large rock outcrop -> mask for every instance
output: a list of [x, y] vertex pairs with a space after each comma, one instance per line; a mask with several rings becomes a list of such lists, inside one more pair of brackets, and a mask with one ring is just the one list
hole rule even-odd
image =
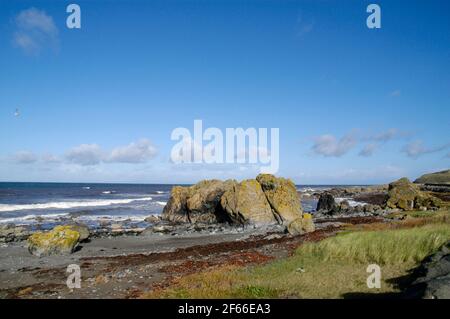
[[194, 185], [189, 187], [176, 186], [172, 188], [171, 196], [167, 204], [163, 210], [162, 219], [173, 222], [188, 223], [195, 223], [199, 222], [208, 223], [213, 223], [229, 221], [228, 216], [222, 211], [220, 204], [220, 200], [222, 196], [227, 190], [232, 188], [237, 182], [233, 180], [228, 180], [224, 182], [219, 180], [204, 180]]
[[223, 182], [219, 180], [212, 180], [210, 181], [203, 181], [193, 186], [190, 190], [190, 195], [187, 200], [187, 205], [188, 215], [191, 222], [201, 222], [206, 223], [225, 222], [229, 220], [228, 216], [221, 211], [220, 201], [224, 193], [233, 188], [237, 181], [229, 180]]
[[270, 174], [259, 174], [256, 179], [260, 184], [273, 211], [275, 217], [279, 223], [288, 223], [302, 216], [302, 208], [295, 184], [291, 180], [283, 178], [277, 178]]
[[249, 223], [254, 224], [264, 224], [277, 222], [260, 184], [255, 180], [245, 180], [238, 184], [234, 185], [231, 189], [224, 193], [221, 199], [221, 207], [227, 214], [232, 222], [243, 224]]
[[39, 232], [35, 233], [28, 237], [28, 249], [30, 253], [38, 257], [47, 256], [58, 254], [64, 254], [62, 255], [70, 254], [74, 251], [78, 244], [80, 240], [80, 233], [72, 229], [72, 226], [56, 226], [53, 230], [46, 232]]
[[402, 178], [390, 184], [389, 183], [388, 194], [388, 198], [386, 204], [386, 206], [393, 209], [398, 208], [407, 211], [417, 209], [432, 209], [441, 207], [442, 203], [438, 198], [432, 196], [425, 192], [420, 191], [419, 187], [411, 182], [406, 178]]
[[171, 197], [163, 210], [162, 219], [172, 222], [193, 223], [217, 223], [226, 222], [234, 224], [268, 224], [275, 223], [287, 225], [292, 221], [303, 218], [303, 214], [300, 201], [294, 183], [288, 179], [280, 178], [267, 174], [261, 174], [255, 179], [245, 180], [239, 183], [234, 180], [221, 181], [217, 180], [205, 180], [189, 187], [183, 187], [177, 186], [172, 189]]

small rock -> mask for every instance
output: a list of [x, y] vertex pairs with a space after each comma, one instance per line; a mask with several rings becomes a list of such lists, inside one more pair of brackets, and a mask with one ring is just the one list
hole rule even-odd
[[311, 214], [304, 213], [302, 217], [295, 220], [288, 224], [287, 228], [286, 226], [286, 231], [290, 234], [295, 236], [296, 235], [300, 235], [306, 233], [313, 232], [315, 229]]
[[122, 224], [116, 223], [112, 223], [114, 224], [110, 224], [112, 225], [110, 226], [112, 230], [118, 230], [122, 229]]
[[145, 219], [146, 222], [154, 224], [155, 223], [157, 223], [161, 221], [161, 217], [158, 215], [152, 215], [146, 218]]
[[59, 254], [71, 254], [75, 249], [78, 245], [80, 237], [80, 233], [76, 231], [71, 229], [71, 226], [56, 226], [52, 231], [44, 232], [37, 232], [32, 235], [28, 237], [28, 249], [30, 253], [34, 255], [39, 257], [52, 255]]
[[332, 194], [328, 193], [324, 193], [320, 195], [316, 210], [319, 211], [331, 212], [335, 210], [337, 205], [336, 204], [335, 200]]
[[174, 230], [174, 228], [173, 226], [165, 225], [160, 225], [156, 226], [151, 226], [145, 229], [141, 234], [141, 236], [146, 236], [157, 233], [161, 234], [165, 234], [169, 233]]
[[363, 211], [368, 213], [372, 213], [376, 210], [375, 209], [374, 205], [370, 204], [367, 204], [363, 206]]

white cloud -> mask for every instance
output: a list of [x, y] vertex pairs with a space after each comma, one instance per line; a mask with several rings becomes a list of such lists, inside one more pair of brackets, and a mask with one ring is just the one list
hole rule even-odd
[[15, 18], [16, 32], [14, 33], [13, 44], [22, 49], [25, 53], [32, 54], [39, 54], [42, 49], [48, 45], [56, 48], [58, 41], [58, 29], [55, 24], [52, 17], [48, 15], [45, 11], [34, 8], [30, 8], [20, 12]]
[[12, 162], [20, 164], [27, 164], [37, 162], [44, 164], [76, 165], [87, 166], [92, 166], [104, 163], [145, 163], [156, 157], [157, 150], [148, 139], [142, 139], [124, 146], [115, 147], [110, 151], [103, 150], [98, 144], [82, 144], [69, 149], [63, 156], [59, 156], [49, 153], [45, 153], [39, 156], [29, 151], [22, 151], [17, 153], [9, 158]]
[[384, 143], [396, 138], [400, 137], [404, 137], [408, 135], [408, 134], [404, 132], [400, 132], [399, 130], [395, 128], [392, 128], [387, 130], [373, 136], [369, 137], [369, 140], [373, 140], [378, 142], [382, 142]]
[[104, 156], [102, 151], [100, 147], [96, 144], [81, 144], [81, 145], [74, 147], [68, 151], [65, 157], [69, 162], [81, 165], [94, 165], [99, 164], [102, 160]]
[[19, 164], [28, 164], [36, 162], [38, 159], [38, 158], [34, 153], [27, 151], [20, 151], [15, 154], [13, 158], [14, 162], [18, 163]]
[[71, 149], [66, 153], [65, 157], [68, 162], [85, 166], [96, 165], [102, 163], [144, 163], [154, 158], [157, 153], [156, 148], [146, 139], [142, 139], [138, 141], [130, 143], [129, 145], [116, 147], [110, 152], [103, 150], [98, 144], [82, 144]]
[[409, 143], [403, 147], [402, 151], [409, 157], [416, 159], [421, 156], [423, 155], [437, 152], [442, 151], [449, 148], [450, 147], [450, 143], [445, 144], [440, 146], [432, 147], [426, 147], [423, 142], [424, 141], [418, 140], [416, 140]]
[[156, 148], [151, 144], [149, 140], [145, 139], [141, 139], [126, 146], [118, 147], [112, 150], [106, 161], [113, 163], [143, 163], [148, 161], [156, 156], [157, 152]]
[[410, 136], [410, 133], [401, 131], [395, 128], [391, 128], [381, 132], [377, 134], [367, 136], [361, 139], [365, 141], [371, 142], [364, 146], [364, 147], [359, 153], [360, 156], [368, 157], [372, 156], [379, 147], [388, 142], [395, 139], [405, 138]]
[[44, 163], [48, 164], [59, 163], [61, 161], [58, 157], [48, 153], [41, 155], [41, 159]]
[[363, 149], [359, 152], [359, 155], [364, 157], [368, 157], [372, 156], [376, 149], [377, 149], [378, 145], [375, 143], [372, 143], [365, 145]]
[[353, 134], [348, 134], [338, 140], [335, 136], [328, 134], [315, 137], [314, 144], [311, 149], [316, 153], [328, 157], [339, 157], [345, 154], [353, 148], [357, 144], [357, 140]]

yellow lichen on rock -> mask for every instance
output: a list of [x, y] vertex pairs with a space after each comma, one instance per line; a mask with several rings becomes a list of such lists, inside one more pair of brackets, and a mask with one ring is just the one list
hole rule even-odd
[[282, 178], [278, 178], [270, 174], [260, 174], [255, 178], [260, 184], [264, 192], [278, 222], [286, 224], [302, 216], [302, 210], [299, 196], [298, 196], [295, 184], [290, 179]]
[[46, 232], [39, 232], [35, 233], [28, 238], [28, 249], [30, 253], [39, 257], [52, 255], [57, 254], [68, 254], [72, 253], [77, 246], [79, 242], [80, 237], [80, 233], [74, 230], [73, 230], [71, 226], [56, 226], [53, 230]]
[[300, 235], [311, 232], [315, 231], [315, 226], [313, 222], [312, 216], [309, 214], [303, 214], [305, 215], [309, 215], [309, 218], [308, 216], [300, 218], [295, 219], [294, 221], [290, 222], [286, 228], [286, 230], [289, 234], [294, 235]]
[[71, 224], [66, 226], [75, 231], [79, 233], [80, 235], [79, 241], [82, 242], [87, 240], [90, 236], [89, 228], [85, 225], [81, 224]]
[[254, 179], [243, 180], [240, 184], [235, 184], [232, 188], [225, 192], [221, 198], [221, 207], [228, 215], [234, 223], [247, 224], [245, 223], [256, 224], [260, 224], [275, 223], [276, 221], [272, 213], [272, 210], [265, 196], [260, 184]]
[[308, 213], [304, 213], [303, 216], [304, 219], [312, 219], [312, 214]]
[[260, 174], [254, 179], [248, 179], [239, 183], [235, 180], [222, 181], [218, 180], [204, 180], [192, 186], [186, 187], [173, 187], [170, 198], [162, 213], [162, 219], [170, 222], [193, 223], [217, 223], [244, 224], [280, 224], [287, 225], [292, 221], [302, 217], [303, 212], [300, 200], [295, 184], [289, 179], [276, 177], [270, 174]]
[[407, 211], [416, 209], [427, 208], [427, 209], [434, 208], [439, 208], [442, 204], [440, 200], [420, 190], [418, 186], [412, 183], [406, 178], [402, 178], [390, 184], [389, 183], [388, 196], [386, 206], [390, 208], [398, 208]]

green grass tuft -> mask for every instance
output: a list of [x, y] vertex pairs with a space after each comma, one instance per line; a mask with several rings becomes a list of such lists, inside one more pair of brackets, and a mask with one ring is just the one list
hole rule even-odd
[[317, 243], [309, 243], [302, 246], [297, 251], [296, 258], [309, 258], [313, 255], [319, 261], [323, 262], [327, 261], [340, 260], [348, 262], [366, 263], [376, 263], [380, 265], [391, 264], [391, 265], [409, 262], [419, 262], [450, 239], [450, 229], [449, 225], [424, 225], [426, 226], [407, 229], [375, 231], [355, 232], [327, 239]]

